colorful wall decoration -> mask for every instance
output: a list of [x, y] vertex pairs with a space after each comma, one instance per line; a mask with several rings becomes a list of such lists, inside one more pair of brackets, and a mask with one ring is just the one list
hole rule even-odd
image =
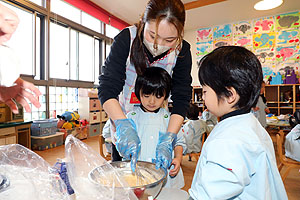
[[[298, 78], [300, 78], [300, 18], [300, 11], [293, 12], [272, 16], [264, 17], [257, 19], [243, 21], [211, 27], [197, 29], [197, 39], [196, 48], [197, 62], [205, 55], [207, 54], [217, 47], [231, 45], [242, 46], [252, 51], [257, 56], [261, 63], [265, 80], [267, 80], [270, 75], [278, 75], [278, 73], [282, 75], [283, 79], [286, 79], [284, 75], [289, 75], [295, 73]], [[287, 82], [283, 80], [284, 83]]]

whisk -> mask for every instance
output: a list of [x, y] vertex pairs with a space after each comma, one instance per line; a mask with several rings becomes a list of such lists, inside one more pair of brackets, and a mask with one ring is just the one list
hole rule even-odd
[[146, 181], [144, 176], [143, 175], [140, 171], [138, 164], [136, 164], [136, 167], [135, 172], [132, 173], [137, 177], [137, 186], [143, 185], [145, 181]]

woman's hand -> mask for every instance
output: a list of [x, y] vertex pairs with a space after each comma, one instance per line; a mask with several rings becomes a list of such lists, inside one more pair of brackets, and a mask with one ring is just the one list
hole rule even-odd
[[[31, 112], [30, 106], [29, 105], [27, 101], [28, 99], [35, 107], [39, 108], [41, 106], [37, 97], [41, 95], [41, 93], [38, 88], [36, 88], [32, 83], [22, 80], [24, 79], [18, 78], [15, 82], [16, 85], [10, 87], [0, 86], [0, 102], [3, 102], [11, 108], [12, 112], [16, 114], [18, 113], [18, 109], [15, 102], [19, 103], [25, 108], [26, 112]], [[33, 92], [35, 96], [32, 94]]]
[[15, 31], [19, 23], [19, 19], [16, 13], [8, 8], [0, 4], [0, 45], [1, 45], [6, 42], [10, 39], [12, 35]]

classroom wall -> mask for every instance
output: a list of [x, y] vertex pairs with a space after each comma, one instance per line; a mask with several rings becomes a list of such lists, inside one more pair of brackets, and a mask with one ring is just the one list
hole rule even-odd
[[199, 86], [200, 84], [198, 78], [198, 68], [197, 64], [196, 47], [196, 30], [189, 30], [191, 31], [186, 31], [184, 34], [184, 39], [191, 45], [192, 63], [192, 69], [191, 74], [193, 79], [192, 84], [192, 86]]
[[278, 74], [279, 72], [284, 80], [293, 69], [299, 79], [300, 77], [300, 67], [299, 63], [300, 59], [300, 41], [300, 11], [295, 11], [293, 12], [285, 13], [272, 16], [268, 16], [256, 19], [252, 19], [209, 27], [200, 28], [195, 30], [190, 30], [185, 32], [184, 39], [188, 41], [191, 45], [191, 50], [193, 62], [192, 67], [193, 86], [199, 86], [198, 75], [197, 76], [198, 68], [197, 63], [203, 56], [220, 46], [231, 45], [243, 46], [252, 51], [260, 60], [263, 68], [264, 79], [266, 80], [269, 76]]

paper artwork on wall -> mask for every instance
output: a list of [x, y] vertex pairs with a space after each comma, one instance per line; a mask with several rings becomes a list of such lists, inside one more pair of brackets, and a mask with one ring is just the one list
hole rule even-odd
[[297, 75], [299, 75], [300, 70], [299, 67], [299, 63], [279, 63], [277, 66], [277, 71], [281, 73], [282, 74], [286, 74], [288, 70], [289, 71], [294, 70]]
[[206, 28], [197, 29], [197, 44], [196, 42], [197, 50], [197, 63], [204, 56], [209, 53], [214, 49], [223, 46], [233, 45], [238, 46], [242, 46], [248, 49], [254, 53], [262, 64], [263, 75], [265, 80], [268, 80], [270, 74], [274, 79], [273, 83], [287, 83], [291, 82], [290, 77], [293, 76], [297, 76], [297, 81], [300, 76], [300, 11], [281, 14], [274, 16], [262, 17], [262, 18], [237, 22]]
[[272, 32], [270, 33], [254, 34], [253, 37], [253, 47], [254, 49], [263, 48], [273, 48], [275, 44], [275, 32]]
[[254, 52], [257, 57], [261, 63], [262, 65], [267, 64], [274, 63], [275, 61], [275, 49], [273, 48], [266, 48], [264, 49], [258, 49], [254, 51], [256, 52]]
[[279, 15], [277, 15], [275, 19], [276, 27], [277, 31], [288, 29], [292, 29], [299, 28], [300, 26], [300, 15], [298, 10], [297, 12], [293, 12]]
[[265, 80], [267, 80], [269, 76], [273, 74], [273, 73], [277, 73], [278, 70], [277, 69], [275, 63], [264, 63], [266, 64], [262, 64], [263, 78]]
[[242, 22], [234, 23], [233, 26], [233, 35], [235, 36], [244, 35], [248, 35], [252, 33], [252, 25], [251, 21], [240, 21]]
[[274, 28], [275, 26], [274, 17], [265, 17], [263, 18], [262, 18], [254, 20], [253, 27], [253, 31], [255, 34], [259, 34], [264, 33], [274, 32], [275, 28]]
[[213, 41], [211, 40], [212, 41], [202, 42], [197, 42], [196, 45], [196, 51], [197, 49], [196, 54], [198, 59], [201, 59], [199, 58], [209, 53], [213, 50]]
[[211, 28], [200, 28], [202, 29], [198, 29], [197, 32], [197, 42], [202, 41], [200, 42], [204, 41], [208, 41], [213, 39], [213, 32]]
[[213, 39], [216, 40], [222, 39], [229, 38], [232, 36], [232, 26], [231, 24], [227, 24], [225, 25], [215, 26], [213, 29]]
[[299, 62], [299, 58], [300, 54], [299, 50], [299, 46], [279, 46], [277, 47], [276, 48], [276, 61], [280, 62], [284, 62], [291, 63]]
[[287, 30], [278, 32], [276, 40], [276, 45], [297, 45], [299, 42], [299, 31], [297, 29], [293, 29], [291, 30]]
[[232, 45], [232, 38], [227, 38], [229, 39], [225, 39], [215, 40], [213, 42], [213, 49], [223, 46], [228, 46]]
[[253, 49], [252, 47], [253, 43], [252, 39], [252, 35], [243, 35], [245, 36], [240, 35], [238, 36], [234, 36], [233, 43], [236, 46], [242, 46], [248, 49], [248, 50], [252, 50]]

